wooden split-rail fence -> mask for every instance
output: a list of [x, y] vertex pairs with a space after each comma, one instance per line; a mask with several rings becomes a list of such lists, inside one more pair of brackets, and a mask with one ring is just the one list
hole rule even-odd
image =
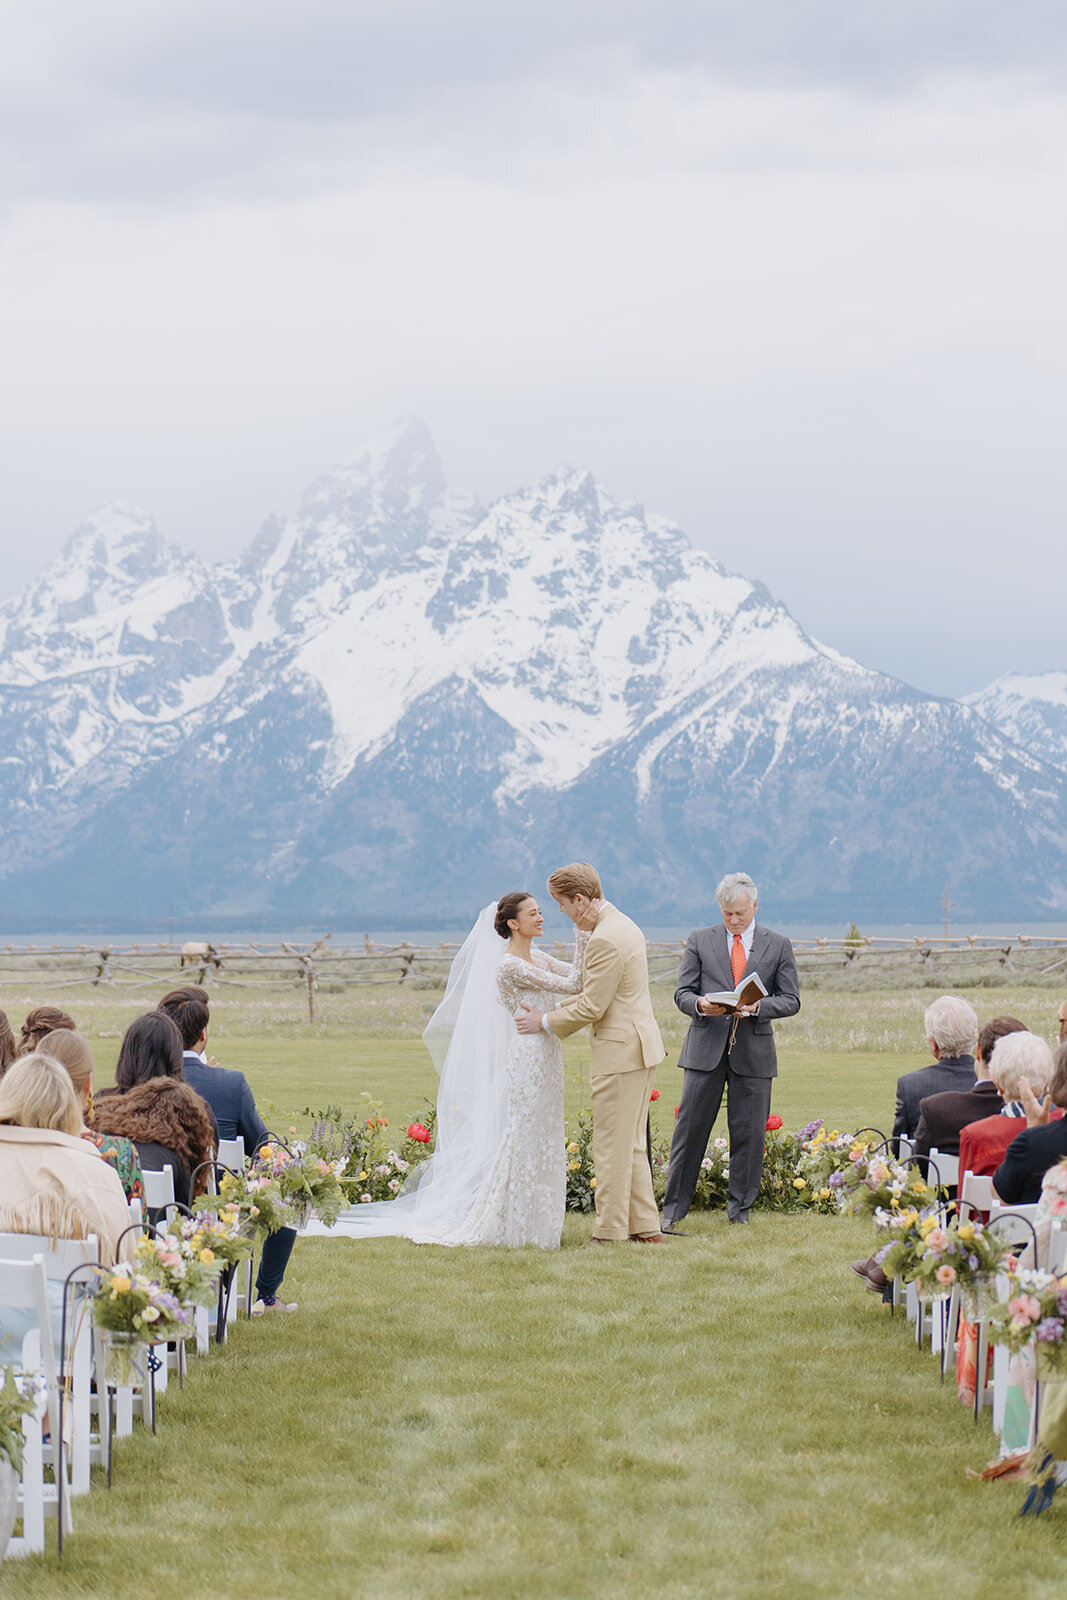
[[[154, 943], [0, 946], [0, 992], [30, 980], [46, 982], [49, 991], [83, 985], [162, 989], [190, 981], [216, 989], [249, 989], [296, 985], [306, 989], [310, 1021], [315, 1021], [315, 991], [327, 982], [332, 990], [420, 982], [420, 986], [443, 986], [458, 944], [385, 944], [365, 935], [362, 947], [333, 946], [330, 934], [313, 942], [168, 944]], [[1061, 970], [1067, 986], [1067, 937], [1017, 935], [922, 938], [796, 939], [794, 945], [801, 977], [852, 971], [875, 986], [888, 977], [925, 979], [941, 969], [956, 982], [999, 968], [1023, 982]], [[685, 940], [648, 943], [651, 981], [665, 985], [674, 981]], [[572, 946], [546, 941], [545, 948], [569, 960]]]

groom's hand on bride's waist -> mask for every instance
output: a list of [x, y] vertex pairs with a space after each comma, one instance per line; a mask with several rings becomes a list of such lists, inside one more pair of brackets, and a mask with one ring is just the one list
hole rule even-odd
[[524, 1005], [516, 1016], [516, 1026], [518, 1031], [523, 1034], [533, 1034], [541, 1031], [543, 1015], [542, 1013]]

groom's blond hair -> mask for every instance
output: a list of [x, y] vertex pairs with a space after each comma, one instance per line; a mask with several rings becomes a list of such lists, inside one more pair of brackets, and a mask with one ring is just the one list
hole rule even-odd
[[591, 900], [603, 898], [603, 891], [599, 875], [595, 868], [586, 862], [573, 862], [554, 871], [546, 882], [549, 893], [554, 899], [573, 899], [580, 894]]

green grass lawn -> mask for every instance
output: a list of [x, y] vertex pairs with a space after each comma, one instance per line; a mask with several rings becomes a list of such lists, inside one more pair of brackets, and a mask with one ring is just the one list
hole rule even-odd
[[[117, 1449], [115, 1489], [98, 1486], [75, 1506], [75, 1529], [60, 1567], [54, 1552], [2, 1568], [0, 1592], [23, 1600], [64, 1596], [122, 1600], [214, 1600], [220, 1596], [305, 1596], [333, 1600], [549, 1600], [879, 1596], [890, 1590], [990, 1600], [1021, 1594], [1039, 1600], [1067, 1593], [1067, 1501], [1036, 1524], [1015, 1521], [1021, 1489], [967, 1479], [994, 1451], [987, 1417], [976, 1426], [907, 1329], [847, 1271], [849, 1259], [868, 1252], [870, 1232], [852, 1219], [758, 1214], [747, 1229], [729, 1229], [722, 1214], [701, 1215], [665, 1246], [583, 1249], [591, 1219], [569, 1216], [561, 1252], [434, 1249], [396, 1240], [299, 1242], [285, 1284], [300, 1313], [236, 1326], [227, 1347], [194, 1364], [184, 1392], [169, 1388], [155, 1440], [140, 1429]], [[313, 1030], [219, 1010], [212, 1047], [223, 1062], [243, 1067], [280, 1124], [306, 1104], [354, 1106], [365, 1090], [394, 1118], [411, 1117], [434, 1084], [417, 1032], [434, 996], [414, 991], [380, 1009], [373, 1029], [324, 1021]], [[928, 995], [815, 996], [796, 1024], [782, 1027], [775, 1106], [790, 1127], [818, 1114], [843, 1127], [890, 1121], [895, 1075], [925, 1060], [920, 1019]], [[82, 1009], [106, 1079], [128, 1009], [106, 997]], [[994, 1001], [1050, 1035], [1056, 996], [999, 993]], [[681, 1075], [671, 1063], [659, 1069], [661, 1127], [668, 1129]], [[577, 1108], [588, 1046], [568, 1046], [568, 1101]], [[668, 1013], [672, 1062], [681, 1035]]]

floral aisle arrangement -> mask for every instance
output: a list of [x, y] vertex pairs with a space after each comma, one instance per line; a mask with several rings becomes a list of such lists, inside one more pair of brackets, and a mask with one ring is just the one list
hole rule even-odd
[[1006, 1286], [990, 1315], [990, 1338], [992, 1343], [1005, 1345], [1015, 1354], [1031, 1349], [1038, 1355], [1041, 1367], [1058, 1375], [1067, 1376], [1067, 1280], [1041, 1270], [1013, 1267], [1007, 1274]]
[[[400, 1191], [412, 1170], [432, 1153], [436, 1113], [432, 1107], [424, 1110], [421, 1119], [407, 1123], [402, 1140], [389, 1133], [389, 1119], [382, 1114], [376, 1102], [365, 1096], [367, 1115], [346, 1117], [338, 1106], [328, 1106], [324, 1111], [312, 1112], [305, 1107], [305, 1114], [314, 1118], [307, 1148], [310, 1154], [328, 1162], [344, 1162], [337, 1175], [344, 1198], [349, 1204], [390, 1199]], [[316, 1205], [322, 1220], [327, 1220]]]
[[160, 1236], [144, 1235], [138, 1240], [135, 1251], [135, 1265], [140, 1272], [153, 1279], [173, 1295], [183, 1309], [188, 1310], [196, 1306], [209, 1306], [213, 1303], [224, 1263], [208, 1242], [208, 1232], [200, 1217], [190, 1218], [175, 1216], [171, 1221], [168, 1231]]
[[47, 1392], [44, 1379], [38, 1375], [17, 1373], [13, 1365], [3, 1368], [3, 1379], [0, 1383], [0, 1462], [7, 1461], [18, 1477], [22, 1469], [22, 1418], [32, 1414], [43, 1401]]
[[911, 1209], [922, 1211], [937, 1205], [938, 1191], [926, 1183], [915, 1167], [908, 1168], [884, 1155], [867, 1155], [843, 1168], [841, 1188], [846, 1192], [845, 1208], [858, 1215], [876, 1218], [878, 1212], [897, 1213]]
[[796, 1165], [796, 1176], [805, 1181], [801, 1195], [815, 1211], [834, 1213], [847, 1208], [849, 1197], [869, 1163], [871, 1147], [879, 1141], [875, 1132], [855, 1134], [826, 1129], [823, 1119], [815, 1119], [796, 1133], [800, 1149]]
[[566, 1139], [566, 1210], [588, 1213], [595, 1209], [596, 1179], [592, 1151], [592, 1118], [587, 1110], [579, 1114], [577, 1128], [573, 1136]]
[[[935, 1212], [920, 1218], [916, 1226], [920, 1247], [912, 1252], [911, 1278], [921, 1298], [938, 1298], [947, 1295], [957, 1286], [968, 1303], [963, 1310], [981, 1314], [985, 1306], [976, 1307], [973, 1301], [983, 1293], [991, 1300], [995, 1277], [1009, 1259], [1005, 1246], [995, 1235], [978, 1223], [954, 1219], [945, 1227]], [[888, 1263], [883, 1261], [883, 1270], [890, 1274]]]
[[295, 1226], [302, 1226], [313, 1212], [327, 1227], [336, 1221], [345, 1204], [346, 1197], [340, 1182], [347, 1160], [344, 1156], [328, 1159], [313, 1152], [305, 1141], [295, 1140], [291, 1147], [270, 1143], [260, 1146], [251, 1162], [250, 1177], [267, 1176], [277, 1184], [283, 1200], [293, 1210]]
[[[220, 1204], [220, 1197], [202, 1197], [214, 1201], [213, 1207], [199, 1210], [194, 1221], [190, 1225], [201, 1233], [204, 1247], [210, 1249], [225, 1269], [249, 1258], [252, 1253], [252, 1242], [247, 1229], [243, 1228], [240, 1208], [236, 1203]], [[182, 1219], [188, 1225], [190, 1219]]]
[[194, 1201], [193, 1210], [198, 1214], [215, 1210], [221, 1204], [222, 1210], [231, 1213], [236, 1209], [239, 1219], [239, 1228], [248, 1238], [275, 1233], [279, 1227], [294, 1225], [295, 1211], [285, 1200], [278, 1182], [268, 1173], [250, 1171], [246, 1164], [245, 1171], [226, 1171], [219, 1177], [219, 1196], [202, 1195]]
[[147, 1371], [147, 1347], [149, 1343], [182, 1339], [191, 1328], [193, 1311], [182, 1306], [177, 1296], [149, 1274], [137, 1271], [133, 1264], [121, 1263], [112, 1269], [99, 1272], [92, 1287], [94, 1323], [104, 1331], [107, 1348], [107, 1374], [108, 1380], [124, 1386], [144, 1381]]

